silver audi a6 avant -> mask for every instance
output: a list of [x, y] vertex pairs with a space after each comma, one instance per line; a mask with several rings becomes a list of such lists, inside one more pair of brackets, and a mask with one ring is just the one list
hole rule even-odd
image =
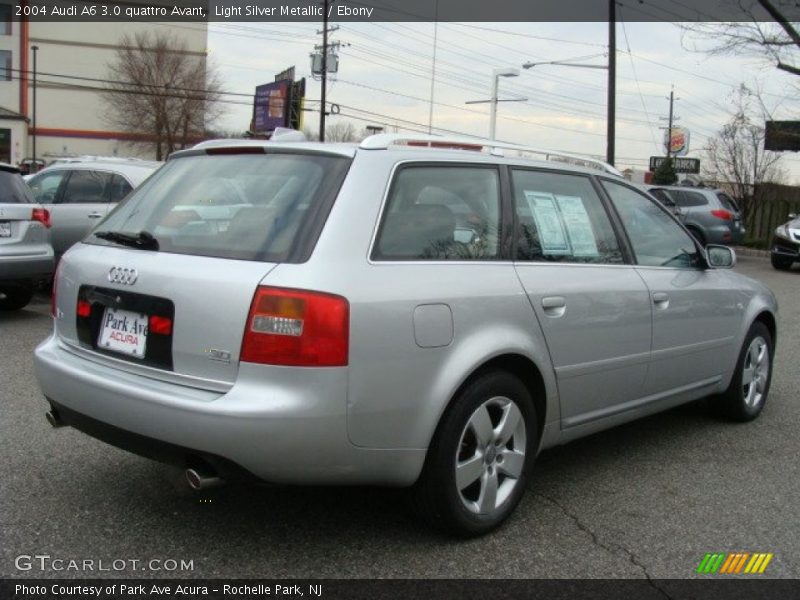
[[776, 332], [776, 299], [764, 285], [728, 270], [736, 261], [732, 250], [718, 246], [701, 247], [660, 203], [624, 181], [612, 167], [586, 159], [496, 143], [378, 134], [356, 146], [277, 141], [213, 141], [173, 154], [167, 164], [119, 205], [88, 237], [68, 251], [58, 267], [53, 300], [54, 332], [36, 350], [36, 372], [55, 426], [66, 424], [141, 455], [182, 465], [195, 489], [239, 477], [280, 484], [360, 484], [411, 486], [418, 511], [433, 523], [464, 536], [488, 532], [509, 516], [528, 485], [538, 451], [705, 396], [726, 417], [745, 422], [760, 414], [769, 391]]

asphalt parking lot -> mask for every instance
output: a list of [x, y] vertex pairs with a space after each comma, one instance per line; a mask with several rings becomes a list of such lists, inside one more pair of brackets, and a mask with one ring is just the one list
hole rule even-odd
[[[46, 406], [33, 377], [32, 349], [50, 332], [49, 306], [44, 297], [20, 313], [0, 315], [0, 576], [7, 577], [271, 577], [568, 578], [690, 578], [706, 552], [774, 552], [766, 576], [800, 578], [800, 401], [800, 370], [795, 366], [800, 352], [800, 268], [778, 273], [762, 258], [740, 257], [737, 270], [765, 282], [775, 291], [780, 304], [778, 349], [770, 399], [760, 419], [745, 425], [722, 422], [707, 416], [700, 404], [685, 406], [541, 454], [530, 489], [510, 521], [498, 532], [475, 541], [454, 541], [423, 528], [408, 514], [402, 493], [395, 490], [352, 488], [276, 488], [231, 485], [196, 495], [183, 485], [180, 471], [120, 451], [68, 428], [53, 430], [44, 419]], [[101, 561], [125, 568], [103, 572], [16, 568], [20, 555], [48, 555], [52, 559]], [[151, 560], [192, 561], [192, 570], [164, 572], [141, 566]]]

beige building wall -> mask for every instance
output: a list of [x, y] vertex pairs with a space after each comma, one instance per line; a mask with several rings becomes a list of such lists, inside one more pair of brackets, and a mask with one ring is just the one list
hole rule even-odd
[[[207, 28], [205, 23], [173, 24], [113, 22], [99, 23], [30, 23], [12, 23], [12, 35], [0, 36], [0, 50], [9, 49], [13, 52], [14, 68], [18, 69], [27, 62], [27, 69], [32, 71], [32, 46], [37, 46], [37, 80], [36, 141], [37, 157], [51, 160], [59, 156], [85, 154], [154, 157], [154, 151], [125, 144], [125, 135], [112, 129], [107, 118], [108, 111], [112, 110], [97, 91], [108, 77], [108, 65], [114, 60], [120, 41], [125, 34], [134, 35], [139, 31], [167, 32], [182, 39], [190, 52], [204, 56], [207, 48]], [[0, 81], [0, 107], [32, 117], [33, 113], [32, 77], [20, 77], [17, 70], [13, 81]], [[19, 153], [11, 158], [14, 162], [31, 155], [31, 137], [23, 135], [23, 140], [13, 140], [12, 145], [18, 143]], [[21, 97], [20, 86], [28, 89], [26, 100]], [[0, 127], [9, 128], [9, 122], [0, 119]], [[27, 45], [23, 42], [27, 34]]]

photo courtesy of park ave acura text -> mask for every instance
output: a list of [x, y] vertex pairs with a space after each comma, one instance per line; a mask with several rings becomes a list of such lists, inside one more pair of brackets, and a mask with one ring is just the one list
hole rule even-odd
[[294, 598], [342, 599], [473, 598], [754, 600], [800, 598], [800, 147], [800, 8], [794, 0], [466, 0], [0, 0], [0, 599]]

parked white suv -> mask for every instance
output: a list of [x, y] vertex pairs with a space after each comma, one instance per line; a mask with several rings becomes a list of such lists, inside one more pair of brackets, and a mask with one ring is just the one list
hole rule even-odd
[[380, 135], [355, 145], [227, 140], [177, 153], [89, 236], [65, 254], [56, 279], [53, 334], [36, 349], [35, 369], [55, 426], [66, 424], [145, 456], [182, 465], [192, 486], [199, 489], [238, 476], [280, 484], [364, 484], [414, 487], [419, 512], [436, 525], [466, 536], [488, 532], [509, 515], [528, 487], [536, 454], [542, 449], [709, 395], [721, 413], [743, 422], [757, 417], [768, 398], [776, 332], [776, 299], [764, 285], [732, 271], [735, 253], [724, 245], [703, 247], [654, 199], [628, 184], [611, 166], [560, 154], [561, 162], [540, 162], [515, 155], [535, 150], [472, 140]]

